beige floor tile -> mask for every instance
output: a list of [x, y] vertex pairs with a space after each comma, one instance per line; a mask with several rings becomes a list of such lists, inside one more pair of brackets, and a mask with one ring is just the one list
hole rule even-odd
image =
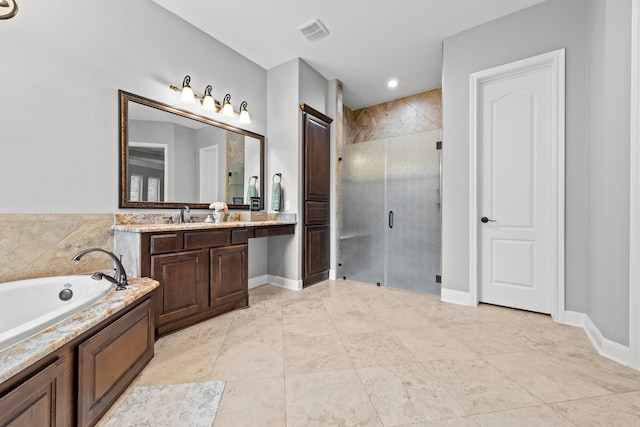
[[[640, 425], [640, 373], [597, 355], [582, 329], [553, 323], [549, 316], [483, 304], [473, 308], [439, 302], [438, 296], [373, 286], [348, 280], [329, 280], [296, 292], [269, 285], [250, 290], [251, 309], [228, 313], [166, 336], [155, 342], [155, 357], [98, 425], [103, 425], [135, 386], [226, 380], [227, 386], [215, 426], [258, 425], [280, 426], [371, 425], [384, 425], [427, 426], [546, 426], [585, 425]], [[452, 400], [462, 412], [450, 415]], [[534, 405], [503, 410], [507, 406]]]
[[322, 298], [308, 298], [300, 297], [300, 299], [294, 298], [283, 299], [282, 304], [282, 316], [296, 316], [319, 315], [329, 315], [323, 303]]
[[388, 331], [388, 329], [382, 321], [371, 311], [355, 312], [339, 314], [336, 313], [330, 314], [333, 324], [339, 334], [347, 334], [382, 331]]
[[451, 336], [476, 353], [480, 355], [506, 353], [532, 350], [522, 343], [522, 338], [509, 333], [511, 325], [507, 323], [478, 323], [476, 324], [462, 325], [454, 326], [449, 329]]
[[360, 368], [384, 365], [416, 362], [415, 358], [391, 332], [385, 331], [380, 332], [375, 332], [351, 334], [342, 336], [342, 342], [347, 352], [355, 367]]
[[326, 336], [315, 336], [311, 337], [295, 336], [286, 336], [284, 343], [284, 351], [285, 371], [286, 375], [290, 375], [317, 372], [352, 369], [353, 365], [340, 339], [337, 335], [328, 335]]
[[184, 348], [184, 352], [173, 354], [169, 357], [164, 357], [160, 354], [154, 357], [137, 379], [136, 385], [155, 385], [176, 384], [192, 382], [203, 382], [208, 381], [214, 363], [218, 354], [218, 349], [208, 345], [198, 347]]
[[276, 377], [284, 375], [284, 361], [282, 336], [278, 337], [256, 337], [252, 339], [244, 338], [230, 341], [226, 341], [211, 371], [210, 380], [238, 380]]
[[465, 359], [477, 356], [475, 353], [456, 340], [452, 338], [448, 330], [433, 326], [420, 330], [416, 329], [406, 330], [394, 330], [393, 333], [415, 357], [419, 361], [428, 361], [444, 359]]
[[420, 423], [416, 423], [407, 425], [399, 426], [397, 427], [479, 427], [479, 424], [470, 416], [465, 416], [461, 417], [449, 418]]
[[283, 321], [281, 317], [261, 316], [236, 316], [230, 326], [227, 335], [229, 337], [240, 339], [246, 338], [251, 339], [262, 336], [277, 337], [283, 335]]
[[408, 307], [403, 309], [389, 310], [391, 309], [376, 310], [375, 315], [389, 330], [404, 329], [410, 329], [427, 330], [435, 326], [415, 309]]
[[214, 425], [218, 427], [230, 426], [257, 427], [267, 426], [272, 427], [286, 426], [284, 392], [284, 377], [239, 381], [230, 381], [226, 382], [224, 391]]
[[544, 353], [531, 351], [525, 352], [489, 355], [483, 358], [544, 402], [548, 403], [606, 395], [611, 393], [602, 387], [598, 386], [593, 380], [577, 375], [573, 372], [547, 358]]
[[384, 425], [392, 426], [466, 415], [466, 413], [460, 406], [421, 364], [417, 363], [392, 365], [358, 369], [357, 371], [372, 402]]
[[619, 394], [619, 396], [633, 404], [637, 406], [640, 406], [640, 392], [628, 392], [630, 393], [625, 393]]
[[640, 371], [627, 367], [600, 356], [593, 348], [589, 349], [580, 346], [576, 347], [563, 347], [555, 348], [546, 352], [549, 358], [567, 369], [577, 373], [581, 377], [590, 379], [596, 384], [604, 388], [612, 393], [622, 393], [634, 391], [640, 391]]
[[285, 377], [286, 414], [288, 427], [353, 426], [383, 426], [355, 370], [348, 370], [289, 376]]
[[337, 331], [330, 316], [326, 312], [323, 314], [317, 314], [317, 313], [306, 315], [284, 316], [283, 319], [283, 334], [286, 336], [317, 336], [338, 335]]
[[474, 418], [482, 427], [503, 427], [507, 426], [530, 427], [572, 427], [574, 425], [561, 415], [545, 405], [516, 409], [485, 414], [475, 415]]
[[428, 370], [452, 395], [469, 414], [474, 414], [498, 411], [543, 404], [541, 401], [484, 360], [480, 359], [468, 359], [464, 360], [442, 360], [424, 363]]
[[554, 410], [560, 413], [578, 426], [636, 426], [640, 425], [640, 407], [619, 396], [603, 396], [592, 398], [558, 403], [550, 405]]

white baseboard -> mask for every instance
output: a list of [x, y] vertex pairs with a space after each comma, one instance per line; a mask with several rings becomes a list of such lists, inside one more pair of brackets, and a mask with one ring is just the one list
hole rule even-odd
[[337, 272], [335, 269], [330, 269], [329, 272], [329, 279], [332, 280], [336, 280], [336, 276]]
[[249, 279], [248, 282], [248, 288], [250, 289], [269, 283], [269, 275], [265, 274], [266, 275], [257, 276]]
[[469, 292], [454, 290], [445, 288], [441, 288], [441, 301], [444, 302], [468, 306], [474, 306], [471, 301], [471, 297]]
[[287, 289], [292, 290], [302, 290], [302, 280], [298, 280], [290, 279], [278, 276], [268, 275], [268, 283]]
[[590, 318], [585, 314], [584, 324], [584, 328], [593, 345], [600, 355], [627, 366], [631, 366], [631, 352], [629, 347], [615, 342], [605, 338]]
[[559, 323], [571, 326], [579, 327], [584, 328], [585, 326], [586, 314], [572, 311], [564, 311], [561, 315], [561, 319], [554, 319]]

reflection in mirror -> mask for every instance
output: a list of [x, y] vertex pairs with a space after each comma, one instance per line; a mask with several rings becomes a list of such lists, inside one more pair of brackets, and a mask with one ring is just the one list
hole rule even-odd
[[224, 201], [232, 208], [248, 209], [249, 197], [256, 191], [260, 197], [264, 195], [263, 173], [264, 151], [264, 137], [259, 135], [141, 97], [120, 91], [121, 125], [121, 176], [120, 207], [179, 207], [186, 205], [206, 208], [213, 201]]

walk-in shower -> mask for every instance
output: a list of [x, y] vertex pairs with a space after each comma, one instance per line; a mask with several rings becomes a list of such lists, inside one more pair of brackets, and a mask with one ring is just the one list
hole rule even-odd
[[385, 286], [439, 294], [441, 286], [435, 281], [441, 266], [440, 152], [437, 148], [440, 130], [431, 131], [347, 145], [340, 148], [339, 177], [339, 277]]

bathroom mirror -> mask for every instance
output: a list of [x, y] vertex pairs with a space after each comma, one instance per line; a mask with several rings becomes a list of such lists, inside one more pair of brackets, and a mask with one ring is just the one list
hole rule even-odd
[[193, 208], [208, 208], [209, 204], [216, 201], [225, 201], [230, 209], [249, 209], [249, 196], [256, 192], [261, 197], [260, 208], [264, 210], [264, 136], [241, 129], [174, 107], [120, 90], [120, 207], [133, 208], [178, 208], [187, 205]]

